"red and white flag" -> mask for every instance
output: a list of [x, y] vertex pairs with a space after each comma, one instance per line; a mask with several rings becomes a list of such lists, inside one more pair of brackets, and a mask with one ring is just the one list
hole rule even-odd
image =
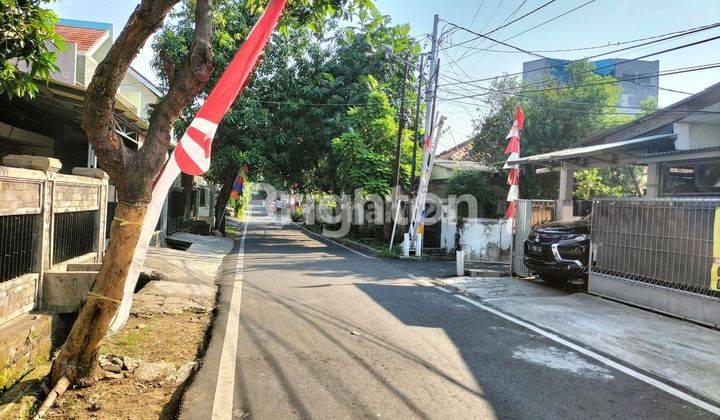
[[523, 126], [524, 116], [521, 106], [518, 106], [515, 119], [512, 127], [506, 138], [510, 140], [504, 154], [508, 155], [507, 162], [503, 167], [510, 170], [507, 183], [510, 186], [507, 198], [508, 204], [505, 216], [508, 221], [507, 227], [510, 234], [512, 235], [516, 210], [516, 205], [515, 201], [519, 198], [519, 165], [508, 163], [517, 160], [520, 156], [520, 147], [519, 136]]
[[125, 282], [124, 297], [111, 326], [111, 334], [123, 326], [129, 315], [134, 290], [157, 222], [162, 212], [162, 208], [170, 188], [176, 178], [183, 172], [190, 175], [201, 175], [209, 169], [212, 143], [218, 125], [243, 88], [246, 81], [275, 28], [286, 3], [286, 0], [270, 0], [269, 4], [228, 66], [208, 96], [161, 171], [156, 178], [151, 199], [146, 212], [137, 246]]
[[265, 11], [251, 31], [249, 35], [205, 101], [181, 139], [179, 144], [174, 151], [173, 156], [182, 172], [191, 175], [201, 175], [209, 169], [211, 148], [214, 135], [218, 125], [242, 89], [257, 60], [275, 27], [287, 0], [271, 0]]

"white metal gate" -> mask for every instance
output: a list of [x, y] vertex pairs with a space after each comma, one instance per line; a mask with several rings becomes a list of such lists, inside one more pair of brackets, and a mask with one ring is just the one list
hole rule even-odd
[[[533, 227], [539, 224], [554, 220], [554, 201], [550, 200], [533, 200], [523, 199], [516, 201], [516, 212], [515, 229], [512, 246], [511, 270], [515, 274], [522, 276], [527, 276], [530, 274], [528, 269], [523, 262], [524, 252], [524, 243]], [[538, 210], [544, 208], [550, 208], [549, 216], [539, 214]]]

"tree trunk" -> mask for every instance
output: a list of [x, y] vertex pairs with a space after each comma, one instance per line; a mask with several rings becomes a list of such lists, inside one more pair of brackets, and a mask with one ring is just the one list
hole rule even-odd
[[223, 217], [225, 209], [229, 200], [230, 194], [236, 178], [238, 170], [234, 167], [226, 171], [223, 184], [217, 196], [215, 207], [216, 216], [215, 221], [215, 229], [218, 230], [224, 234], [225, 218]]
[[152, 192], [153, 179], [162, 166], [170, 143], [172, 126], [184, 107], [190, 102], [210, 78], [214, 64], [211, 42], [212, 28], [211, 0], [195, 0], [195, 33], [185, 64], [175, 71], [166, 94], [154, 107], [143, 147], [136, 150], [127, 147], [115, 130], [115, 110], [116, 94], [131, 63], [148, 38], [160, 28], [166, 15], [179, 0], [142, 0], [96, 70], [86, 92], [83, 107], [82, 127], [102, 166], [115, 185], [120, 199], [111, 229], [111, 239], [98, 275], [80, 310], [78, 317], [52, 368], [51, 381], [52, 385], [65, 376], [71, 384], [88, 385], [98, 369], [96, 360], [100, 342], [105, 336], [123, 297], [125, 283], [139, 238], [142, 224]]
[[111, 321], [123, 296], [124, 283], [139, 237], [141, 224], [147, 208], [146, 204], [130, 205], [120, 202], [117, 207], [114, 220], [111, 227], [111, 239], [100, 270], [68, 337], [58, 356], [53, 363], [50, 382], [55, 383], [64, 376], [72, 383], [82, 386], [87, 386], [95, 379], [97, 368], [97, 360], [100, 342], [105, 336]]

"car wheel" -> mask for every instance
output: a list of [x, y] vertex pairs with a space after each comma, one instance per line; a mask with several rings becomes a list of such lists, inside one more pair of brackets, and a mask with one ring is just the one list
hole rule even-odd
[[569, 278], [561, 276], [548, 274], [541, 274], [540, 277], [545, 283], [551, 286], [557, 286], [564, 285], [569, 279]]

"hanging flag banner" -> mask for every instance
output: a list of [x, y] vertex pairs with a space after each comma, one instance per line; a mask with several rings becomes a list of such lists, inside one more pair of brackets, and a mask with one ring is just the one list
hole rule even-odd
[[244, 165], [235, 180], [230, 194], [230, 198], [234, 200], [239, 201], [243, 194], [245, 179], [247, 175], [248, 169], [247, 165]]
[[174, 181], [182, 172], [191, 175], [201, 175], [209, 169], [212, 143], [217, 126], [239, 94], [276, 26], [287, 0], [270, 0], [269, 4], [208, 96], [178, 144], [155, 180], [151, 201], [148, 207], [132, 262], [125, 280], [124, 296], [111, 326], [111, 334], [117, 332], [124, 324], [129, 316], [134, 290], [146, 256], [149, 244], [169, 190]]
[[503, 168], [510, 170], [507, 181], [507, 184], [510, 186], [507, 198], [508, 203], [505, 217], [508, 221], [507, 226], [508, 233], [512, 235], [513, 231], [516, 209], [516, 201], [519, 197], [519, 165], [510, 163], [517, 160], [520, 156], [520, 147], [519, 136], [523, 126], [524, 116], [521, 106], [517, 106], [516, 117], [510, 131], [506, 137], [509, 141], [504, 153], [508, 155], [507, 162]]

